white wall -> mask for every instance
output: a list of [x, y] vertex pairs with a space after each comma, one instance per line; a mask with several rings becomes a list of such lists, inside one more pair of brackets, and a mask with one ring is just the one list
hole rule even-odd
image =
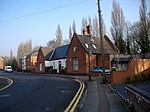
[[22, 58], [22, 70], [26, 70], [26, 56]]
[[58, 74], [59, 72], [59, 61], [61, 61], [61, 66], [64, 68], [66, 68], [66, 59], [58, 59], [60, 60], [47, 61], [45, 61], [45, 67], [49, 67], [52, 66], [54, 68], [52, 69], [57, 69]]

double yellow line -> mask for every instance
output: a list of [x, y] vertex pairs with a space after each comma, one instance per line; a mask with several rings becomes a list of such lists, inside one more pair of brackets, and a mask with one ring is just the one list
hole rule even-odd
[[74, 112], [75, 108], [76, 108], [79, 101], [81, 97], [85, 87], [84, 83], [80, 81], [78, 79], [74, 80], [80, 83], [80, 87], [76, 94], [69, 105], [68, 106], [65, 110], [64, 112]]

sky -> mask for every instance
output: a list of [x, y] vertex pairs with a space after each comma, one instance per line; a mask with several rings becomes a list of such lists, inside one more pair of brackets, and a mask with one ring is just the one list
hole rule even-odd
[[[46, 46], [47, 42], [55, 38], [55, 34], [58, 25], [59, 23], [62, 30], [63, 39], [65, 39], [69, 38], [69, 26], [71, 26], [73, 22], [73, 20], [75, 21], [77, 33], [80, 34], [81, 32], [81, 22], [83, 17], [88, 18], [90, 15], [92, 19], [96, 14], [98, 18], [97, 5], [97, 0], [0, 0], [0, 56], [10, 56], [10, 52], [11, 48], [15, 57], [17, 55], [17, 51], [18, 45], [22, 42], [24, 42], [30, 39], [32, 39], [32, 41], [33, 47], [38, 45], [41, 46]], [[139, 18], [139, 12], [140, 0], [115, 0], [118, 1], [120, 5], [123, 10], [126, 21], [130, 21], [132, 23], [138, 20]], [[106, 27], [107, 32], [110, 32], [111, 22], [112, 0], [101, 0], [101, 4], [102, 16], [103, 16]], [[150, 0], [147, 0], [148, 11], [149, 9], [150, 11], [149, 3], [150, 5]]]

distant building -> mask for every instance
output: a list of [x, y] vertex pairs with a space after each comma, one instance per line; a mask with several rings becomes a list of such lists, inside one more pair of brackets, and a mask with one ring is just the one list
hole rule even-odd
[[38, 51], [33, 51], [33, 52], [26, 56], [26, 69], [33, 72], [35, 71], [35, 64], [37, 61], [37, 59]]
[[3, 58], [5, 57], [0, 56], [0, 70], [3, 70], [6, 63], [5, 59]]
[[53, 69], [57, 69], [57, 73], [60, 73], [62, 69], [65, 69], [66, 67], [66, 61], [67, 53], [69, 45], [66, 45], [56, 48], [53, 50], [46, 56], [45, 67], [50, 67], [50, 65]]

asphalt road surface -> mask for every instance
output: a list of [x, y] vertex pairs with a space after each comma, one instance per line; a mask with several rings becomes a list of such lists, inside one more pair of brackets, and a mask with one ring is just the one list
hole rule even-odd
[[44, 75], [29, 74], [23, 73], [8, 73], [0, 72], [0, 76], [5, 76], [12, 79], [14, 82], [10, 87], [2, 91], [0, 91], [0, 112], [63, 112], [69, 104], [79, 88], [79, 83], [70, 78], [65, 78], [55, 77]]

